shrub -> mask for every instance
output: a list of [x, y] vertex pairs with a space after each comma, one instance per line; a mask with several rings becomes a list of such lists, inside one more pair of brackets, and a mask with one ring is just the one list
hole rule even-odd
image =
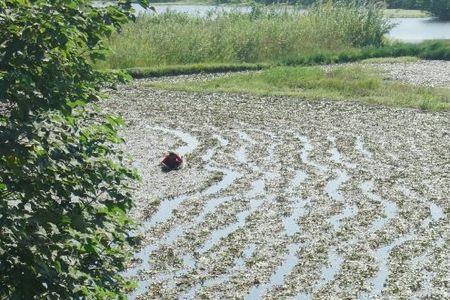
[[105, 116], [94, 105], [100, 98], [99, 90], [105, 83], [114, 81], [112, 77], [93, 70], [89, 62], [102, 56], [104, 49], [102, 40], [132, 17], [129, 3], [123, 0], [118, 7], [96, 8], [84, 0], [37, 1], [5, 0], [0, 2], [0, 267], [0, 299], [110, 299], [123, 297], [123, 291], [127, 283], [120, 275], [127, 257], [127, 233], [132, 224], [126, 213], [133, 203], [126, 185], [137, 176], [124, 166], [122, 154], [116, 150], [115, 144], [121, 141], [115, 133], [120, 122], [117, 118]]

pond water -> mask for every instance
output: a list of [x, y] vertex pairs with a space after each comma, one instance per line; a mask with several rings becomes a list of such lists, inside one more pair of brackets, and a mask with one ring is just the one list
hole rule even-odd
[[[450, 22], [442, 22], [434, 20], [431, 18], [395, 18], [391, 21], [397, 25], [391, 30], [388, 36], [393, 39], [406, 42], [421, 42], [426, 40], [439, 39], [450, 39]], [[250, 12], [251, 8], [248, 6], [232, 6], [222, 5], [218, 6], [210, 5], [198, 5], [158, 4], [154, 4], [157, 13], [162, 13], [168, 10], [178, 12], [186, 13], [195, 15], [206, 16], [213, 11], [228, 11], [237, 10], [243, 12]], [[155, 13], [150, 10], [146, 11], [136, 4], [135, 7], [137, 13]]]
[[[220, 5], [212, 5], [190, 4], [185, 5], [171, 4], [159, 4], [157, 3], [152, 5], [156, 10], [157, 13], [163, 13], [168, 10], [176, 12], [188, 13], [193, 15], [206, 16], [213, 11], [229, 11], [250, 12], [252, 7], [246, 6], [242, 6]], [[153, 13], [153, 10], [145, 10], [137, 4], [133, 6], [137, 13]]]
[[421, 42], [425, 40], [438, 39], [450, 39], [450, 22], [437, 21], [431, 18], [396, 18], [391, 20], [396, 24], [397, 24], [395, 28], [393, 28], [389, 34], [391, 38], [407, 42]]

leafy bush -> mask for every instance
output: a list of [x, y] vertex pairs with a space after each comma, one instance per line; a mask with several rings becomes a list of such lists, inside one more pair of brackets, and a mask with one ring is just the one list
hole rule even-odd
[[25, 1], [21, 0], [0, 0], [0, 272], [0, 299], [109, 299], [122, 297], [127, 283], [119, 274], [126, 261], [127, 232], [133, 225], [126, 213], [133, 204], [127, 186], [137, 175], [124, 166], [122, 154], [116, 150], [115, 144], [121, 141], [115, 133], [120, 122], [117, 118], [105, 116], [96, 109], [95, 102], [100, 101], [99, 89], [105, 84], [113, 81], [113, 77], [93, 70], [90, 61], [100, 58], [105, 49], [101, 40], [132, 18], [131, 5], [126, 0], [113, 7], [95, 8], [86, 0]]
[[285, 9], [275, 6], [266, 7], [255, 5], [250, 13], [235, 11], [229, 12], [217, 11], [203, 17], [171, 12], [160, 14], [140, 16], [136, 23], [127, 25], [120, 34], [115, 34], [109, 41], [112, 51], [106, 62], [97, 66], [105, 68], [125, 68], [204, 63], [251, 63], [275, 61], [295, 54], [302, 55], [310, 55], [319, 51], [340, 51], [355, 47], [377, 45], [381, 45], [383, 34], [388, 32], [390, 27], [377, 5], [371, 4], [359, 5], [356, 1], [333, 3], [329, 2], [315, 6], [305, 14], [294, 9]]

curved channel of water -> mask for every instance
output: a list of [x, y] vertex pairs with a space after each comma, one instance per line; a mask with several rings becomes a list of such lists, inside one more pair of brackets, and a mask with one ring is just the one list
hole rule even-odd
[[288, 245], [287, 249], [288, 251], [281, 266], [274, 272], [267, 283], [255, 286], [251, 289], [249, 293], [244, 299], [249, 300], [262, 299], [266, 292], [270, 290], [276, 286], [279, 286], [283, 284], [287, 275], [290, 274], [298, 262], [298, 256], [297, 254], [302, 245], [301, 243], [293, 243]]
[[[162, 201], [158, 210], [151, 218], [143, 222], [137, 233], [143, 233], [159, 223], [166, 221], [172, 216], [174, 209], [189, 197], [200, 196], [208, 196], [213, 195], [230, 186], [240, 175], [233, 170], [217, 168], [210, 165], [210, 160], [206, 160], [208, 164], [206, 168], [209, 171], [217, 171], [225, 174], [220, 181], [212, 185], [203, 191], [192, 194], [186, 194], [171, 198]], [[135, 253], [133, 258], [141, 263], [134, 267], [130, 268], [122, 274], [126, 277], [136, 277], [140, 272], [150, 268], [150, 254], [158, 249], [163, 245], [170, 245], [190, 227], [201, 222], [205, 216], [212, 212], [216, 207], [232, 198], [230, 197], [221, 198], [211, 199], [205, 206], [203, 210], [192, 224], [177, 226], [166, 234], [164, 238], [157, 243], [148, 245]], [[197, 139], [189, 134], [178, 130], [157, 127], [153, 127], [153, 129], [165, 132], [174, 135], [183, 141], [184, 145], [175, 150], [180, 154], [185, 155], [191, 153], [198, 147], [199, 143]], [[133, 299], [145, 293], [149, 285], [155, 280], [164, 278], [164, 275], [155, 277], [151, 280], [145, 279], [138, 280], [138, 287], [129, 295], [129, 299]], [[188, 269], [182, 268], [178, 273], [167, 276], [175, 276], [179, 273], [185, 273], [192, 265], [193, 259], [188, 259], [187, 253], [183, 260]], [[213, 156], [214, 152], [208, 151], [205, 156]], [[223, 139], [219, 140], [221, 145], [226, 144]]]
[[[202, 246], [197, 249], [198, 253], [202, 254], [210, 250], [222, 240], [240, 228], [244, 226], [249, 216], [256, 211], [264, 203], [268, 201], [272, 201], [275, 197], [271, 195], [264, 197], [266, 182], [277, 176], [269, 172], [264, 172], [263, 170], [261, 177], [255, 180], [251, 183], [251, 188], [243, 196], [244, 198], [249, 199], [249, 207], [240, 212], [236, 215], [237, 221], [215, 230], [203, 244]], [[254, 163], [248, 160], [247, 149], [249, 145], [254, 145], [255, 141], [246, 133], [242, 131], [236, 131], [240, 139], [246, 142], [246, 145], [239, 148], [234, 152], [234, 159], [245, 167], [249, 167], [253, 172], [261, 172], [261, 168]], [[231, 271], [228, 272], [216, 278], [213, 278], [202, 283], [199, 283], [190, 288], [187, 292], [180, 297], [182, 299], [193, 299], [200, 288], [221, 284], [229, 280], [232, 275]], [[251, 244], [244, 251], [243, 258], [239, 258], [236, 260], [234, 268], [236, 268], [244, 264], [245, 260], [249, 258], [255, 249], [255, 245]], [[269, 149], [267, 156], [273, 155]]]
[[355, 149], [364, 157], [369, 159], [372, 158], [373, 154], [369, 151], [366, 149], [364, 141], [362, 138], [363, 137], [358, 136], [355, 142]]
[[225, 273], [218, 276], [214, 277], [208, 279], [202, 283], [199, 283], [190, 288], [187, 292], [180, 296], [179, 295], [179, 299], [188, 300], [194, 299], [197, 293], [201, 287], [210, 287], [222, 284], [230, 280], [234, 273], [240, 270], [245, 267], [245, 262], [251, 258], [256, 249], [256, 244], [249, 244], [243, 251], [242, 256], [235, 259], [234, 263], [232, 268]]
[[302, 143], [303, 147], [300, 154], [301, 160], [306, 164], [311, 166], [315, 168], [321, 173], [326, 173], [328, 169], [327, 167], [323, 165], [311, 160], [309, 157], [310, 153], [314, 148], [310, 141], [309, 140], [305, 135], [296, 135], [297, 139]]
[[[280, 286], [284, 283], [285, 279], [292, 271], [298, 263], [298, 253], [303, 245], [302, 243], [292, 243], [287, 246], [287, 252], [283, 260], [283, 262], [274, 272], [266, 283], [253, 286], [244, 299], [250, 300], [257, 299], [262, 299], [265, 294], [276, 286]], [[307, 204], [309, 204], [309, 200], [304, 200], [295, 195], [296, 189], [307, 179], [308, 174], [302, 170], [296, 170], [292, 179], [285, 191], [286, 195], [294, 195], [289, 197], [289, 202], [292, 207], [292, 213], [282, 220], [287, 235], [292, 236], [301, 231], [298, 224], [298, 220], [308, 212]], [[308, 144], [309, 140], [303, 138], [303, 147], [301, 152], [304, 163], [309, 162], [307, 151], [312, 150], [312, 145]], [[308, 147], [306, 151], [305, 151], [304, 147]]]
[[368, 232], [371, 233], [375, 232], [385, 227], [389, 220], [395, 218], [398, 214], [398, 209], [395, 203], [391, 201], [386, 200], [381, 197], [373, 192], [374, 188], [374, 184], [373, 180], [369, 181], [362, 182], [359, 187], [365, 196], [371, 200], [382, 204], [384, 208], [384, 217], [377, 218], [369, 227]]

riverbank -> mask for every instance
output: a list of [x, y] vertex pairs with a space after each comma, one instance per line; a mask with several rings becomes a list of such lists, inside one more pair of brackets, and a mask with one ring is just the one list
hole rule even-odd
[[201, 92], [244, 93], [249, 94], [275, 96], [289, 96], [314, 100], [327, 99], [339, 101], [356, 101], [371, 104], [379, 104], [392, 106], [420, 108], [426, 110], [446, 110], [450, 108], [450, 62], [440, 61], [410, 61], [415, 58], [410, 59], [370, 60], [359, 63], [329, 65], [309, 67], [276, 67], [263, 70], [259, 72], [248, 72], [200, 81], [193, 84], [192, 80], [154, 80], [148, 83], [148, 86], [161, 89], [182, 91]]

